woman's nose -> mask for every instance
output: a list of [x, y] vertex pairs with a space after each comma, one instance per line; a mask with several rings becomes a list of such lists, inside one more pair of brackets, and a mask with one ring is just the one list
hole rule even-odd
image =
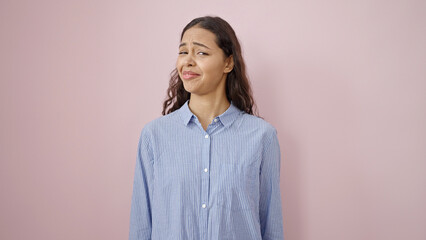
[[188, 53], [186, 56], [184, 61], [185, 65], [189, 65], [191, 66], [195, 65], [195, 62], [191, 53]]

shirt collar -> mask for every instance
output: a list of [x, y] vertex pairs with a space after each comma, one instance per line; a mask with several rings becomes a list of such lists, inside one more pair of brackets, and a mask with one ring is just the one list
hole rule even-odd
[[[239, 109], [232, 103], [234, 102], [230, 101], [230, 105], [226, 111], [217, 117], [222, 124], [226, 127], [232, 124], [232, 122], [236, 119], [238, 115], [238, 114], [243, 111]], [[193, 114], [189, 108], [188, 103], [189, 105], [189, 98], [178, 110], [179, 113], [185, 126], [187, 126], [193, 117], [196, 118], [195, 114]]]

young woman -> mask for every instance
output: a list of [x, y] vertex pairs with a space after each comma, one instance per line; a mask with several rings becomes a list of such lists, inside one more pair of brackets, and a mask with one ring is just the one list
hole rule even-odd
[[154, 240], [180, 239], [185, 240], [223, 240], [228, 239], [245, 240], [256, 239], [280, 240], [284, 239], [280, 187], [280, 150], [276, 129], [262, 118], [253, 114], [252, 108], [254, 103], [250, 86], [246, 73], [240, 45], [234, 31], [228, 23], [219, 17], [205, 16], [193, 20], [182, 30], [176, 67], [172, 73], [168, 93], [168, 98], [165, 102], [162, 116], [146, 124], [141, 132], [138, 148], [131, 207], [129, 240], [149, 239]]

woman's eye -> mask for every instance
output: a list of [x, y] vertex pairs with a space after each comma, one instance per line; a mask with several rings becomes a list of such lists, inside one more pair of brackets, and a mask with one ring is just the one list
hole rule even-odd
[[[207, 53], [203, 52], [197, 52], [199, 53], [203, 53], [200, 55], [209, 55]], [[179, 55], [183, 54], [187, 54], [187, 52], [179, 52]]]

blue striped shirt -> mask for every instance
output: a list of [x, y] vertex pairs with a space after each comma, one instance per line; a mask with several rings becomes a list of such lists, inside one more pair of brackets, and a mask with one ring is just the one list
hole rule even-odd
[[129, 240], [136, 240], [202, 240], [223, 240], [227, 239], [242, 240], [283, 240], [283, 224], [280, 189], [280, 149], [276, 130], [271, 124], [260, 118], [238, 109], [232, 102], [226, 111], [213, 119], [205, 131], [197, 117], [189, 110], [188, 101], [181, 108], [169, 114], [157, 118], [146, 124], [141, 131], [138, 147], [131, 205]]

